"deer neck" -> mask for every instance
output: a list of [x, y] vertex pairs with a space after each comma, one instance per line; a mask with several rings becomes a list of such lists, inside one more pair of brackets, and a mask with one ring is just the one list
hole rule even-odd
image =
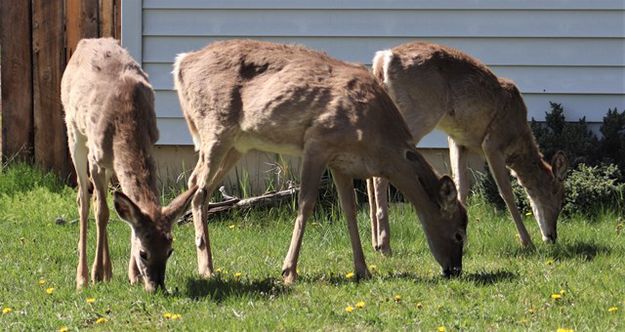
[[123, 192], [145, 213], [152, 217], [156, 217], [160, 212], [160, 204], [155, 175], [155, 163], [151, 155], [151, 146], [144, 147], [138, 146], [137, 141], [125, 140], [122, 142], [114, 142], [115, 157], [114, 168]]
[[550, 180], [546, 172], [549, 167], [543, 160], [541, 155], [532, 140], [530, 144], [524, 149], [513, 154], [507, 158], [507, 164], [514, 172], [520, 183], [531, 193], [542, 186], [547, 185]]

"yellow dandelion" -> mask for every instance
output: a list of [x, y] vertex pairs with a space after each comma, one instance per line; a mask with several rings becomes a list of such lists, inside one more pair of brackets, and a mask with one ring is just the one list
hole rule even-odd
[[401, 300], [401, 296], [399, 295], [395, 295], [394, 297], [394, 301], [396, 302], [400, 302]]
[[242, 275], [242, 273], [240, 272], [236, 272], [234, 275], [235, 278], [240, 278]]
[[345, 275], [345, 276], [347, 279], [351, 279], [354, 278], [355, 274], [352, 272], [350, 272]]
[[354, 308], [350, 305], [351, 306], [347, 306], [345, 309], [345, 311], [349, 313], [353, 312]]
[[554, 300], [558, 300], [562, 298], [562, 295], [558, 293], [555, 293], [551, 295], [551, 298]]
[[69, 330], [70, 329], [66, 326], [63, 326], [59, 328], [58, 331], [59, 332], [68, 332]]
[[12, 312], [13, 310], [13, 309], [9, 307], [6, 307], [2, 309], [2, 313], [4, 314], [8, 314]]
[[44, 279], [40, 279], [38, 282], [39, 285], [43, 285], [47, 283], [48, 282]]
[[87, 303], [91, 304], [95, 302], [95, 298], [87, 298], [86, 301]]
[[97, 324], [102, 324], [107, 322], [109, 320], [105, 319], [107, 318], [102, 317], [98, 318], [95, 322]]
[[550, 259], [546, 261], [546, 264], [548, 265], [552, 265], [556, 262], [552, 259]]
[[608, 307], [608, 312], [613, 313], [617, 312], [618, 311], [618, 307], [614, 306], [613, 306], [609, 308]]
[[373, 272], [377, 271], [378, 268], [377, 265], [372, 264], [372, 265], [369, 266], [372, 273]]
[[564, 289], [561, 289], [559, 293], [563, 296], [567, 293], [566, 292]]
[[423, 304], [420, 302], [419, 301], [416, 305], [417, 310], [418, 309], [422, 309], [423, 308]]
[[53, 293], [55, 289], [56, 288], [51, 287], [46, 289], [46, 293], [50, 295], [53, 294]]
[[172, 320], [177, 320], [181, 319], [181, 314], [172, 314], [171, 319]]
[[355, 306], [357, 308], [361, 309], [365, 307], [365, 303], [364, 301], [360, 301], [356, 303]]
[[234, 229], [235, 227], [235, 225], [233, 224], [231, 225], [229, 225], [228, 228], [230, 229]]
[[163, 314], [163, 318], [167, 319], [171, 319], [172, 317], [172, 313], [167, 312]]
[[438, 332], [446, 332], [446, 328], [443, 326], [439, 326], [437, 329]]
[[559, 328], [558, 327], [557, 332], [574, 332], [574, 330], [572, 329], [563, 328]]

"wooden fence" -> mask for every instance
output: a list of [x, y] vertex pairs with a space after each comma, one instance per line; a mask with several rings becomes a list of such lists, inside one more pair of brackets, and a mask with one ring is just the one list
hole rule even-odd
[[54, 171], [63, 178], [69, 180], [73, 169], [68, 152], [63, 110], [60, 99], [60, 82], [66, 64], [79, 40], [83, 38], [106, 36], [117, 38], [121, 35], [121, 0], [0, 0], [1, 97], [0, 120], [1, 124], [0, 147], [3, 162], [14, 159], [33, 162], [42, 167]]

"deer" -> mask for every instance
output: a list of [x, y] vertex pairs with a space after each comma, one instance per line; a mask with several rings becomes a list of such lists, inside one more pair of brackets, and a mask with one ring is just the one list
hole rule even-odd
[[[528, 194], [532, 210], [540, 229], [543, 241], [555, 244], [557, 237], [557, 221], [564, 198], [564, 181], [568, 165], [567, 157], [560, 150], [554, 155], [550, 163], [546, 162], [540, 152], [527, 121], [527, 109], [519, 90], [512, 80], [497, 77], [489, 68], [476, 59], [455, 49], [433, 43], [421, 42], [409, 42], [390, 49], [376, 52], [372, 62], [372, 73], [384, 87], [398, 108], [412, 135], [414, 144], [435, 128], [448, 133], [450, 163], [460, 202], [465, 205], [469, 188], [467, 154], [473, 152], [484, 156], [498, 188], [516, 226], [522, 247], [532, 247], [533, 243], [515, 203], [508, 170], [509, 168]], [[387, 196], [388, 181], [383, 178], [369, 178], [367, 182], [369, 197], [373, 248], [385, 254], [391, 254]]]
[[206, 220], [208, 199], [222, 178], [245, 153], [254, 150], [302, 157], [300, 188], [297, 214], [289, 248], [282, 267], [284, 284], [292, 284], [297, 278], [297, 266], [305, 225], [314, 207], [322, 175], [327, 166], [330, 170], [347, 223], [353, 255], [354, 268], [357, 278], [370, 277], [363, 253], [357, 226], [353, 178], [386, 177], [399, 188], [414, 205], [426, 235], [428, 244], [444, 275], [449, 277], [461, 274], [463, 249], [466, 238], [466, 210], [458, 200], [453, 180], [447, 176], [439, 176], [417, 151], [409, 131], [389, 96], [364, 66], [346, 63], [319, 52], [299, 46], [248, 40], [231, 40], [212, 43], [198, 51], [178, 55], [173, 68], [174, 85], [198, 155], [198, 162], [189, 179], [189, 187], [198, 187], [191, 203], [198, 254], [198, 273], [209, 278], [214, 273]]
[[78, 187], [77, 201], [80, 223], [76, 285], [79, 290], [88, 284], [89, 273], [87, 263], [87, 234], [90, 194], [93, 189], [97, 242], [91, 277], [93, 283], [112, 280], [112, 268], [109, 251], [107, 229], [109, 214], [106, 198], [111, 176], [116, 175], [122, 190], [114, 191], [114, 207], [117, 213], [131, 228], [131, 251], [128, 269], [128, 277], [132, 285], [143, 279], [145, 291], [153, 292], [160, 288], [165, 289], [165, 273], [167, 260], [172, 255], [172, 224], [185, 211], [197, 188], [191, 188], [178, 196], [166, 207], [161, 207], [156, 179], [155, 162], [152, 156], [152, 148], [159, 136], [154, 108], [154, 94], [147, 75], [125, 50], [112, 38], [84, 39], [79, 42], [63, 74], [61, 86], [61, 98], [64, 109], [70, 155], [76, 172]]

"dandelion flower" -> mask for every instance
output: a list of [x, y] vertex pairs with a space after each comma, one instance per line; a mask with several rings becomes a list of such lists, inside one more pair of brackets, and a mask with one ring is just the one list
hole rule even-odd
[[353, 312], [354, 308], [350, 305], [351, 306], [347, 306], [345, 309], [345, 311], [349, 313]]
[[371, 271], [373, 272], [377, 271], [378, 268], [377, 265], [372, 264], [372, 265], [369, 266]]
[[546, 264], [548, 265], [552, 265], [556, 262], [552, 259], [550, 259], [546, 261]]
[[55, 289], [52, 287], [46, 289], [46, 293], [50, 295], [53, 294], [53, 293]]
[[48, 282], [44, 279], [40, 279], [38, 282], [39, 285], [43, 285], [47, 283]]
[[233, 224], [231, 225], [229, 225], [228, 228], [230, 229], [234, 229], [235, 227], [235, 225]]
[[618, 307], [614, 306], [613, 306], [609, 308], [608, 307], [608, 312], [613, 313], [617, 312], [618, 311]]
[[171, 319], [172, 317], [172, 313], [167, 312], [163, 314], [163, 318], [167, 319]]
[[105, 319], [107, 318], [102, 317], [98, 318], [95, 322], [97, 324], [102, 324], [107, 322], [109, 320]]
[[171, 319], [172, 320], [177, 320], [181, 319], [181, 314], [172, 314]]
[[88, 298], [87, 297], [86, 302], [90, 304], [95, 302], [95, 298]]
[[235, 278], [240, 278], [242, 274], [241, 272], [236, 272], [234, 275]]
[[355, 306], [357, 308], [361, 309], [365, 307], [365, 303], [364, 301], [360, 301], [356, 303]]
[[439, 326], [437, 329], [438, 332], [446, 332], [446, 328], [443, 326]]
[[350, 272], [345, 275], [345, 276], [347, 279], [351, 279], [354, 278], [355, 274], [352, 272]]
[[59, 328], [58, 331], [59, 332], [68, 332], [69, 330], [70, 329], [66, 326], [63, 326]]
[[422, 303], [420, 302], [419, 301], [416, 305], [417, 310], [418, 309], [422, 309], [423, 307]]
[[2, 313], [4, 314], [8, 314], [12, 312], [13, 310], [13, 309], [9, 307], [6, 307], [2, 309]]
[[566, 291], [563, 289], [561, 289], [559, 293], [563, 296], [565, 295]]
[[551, 298], [554, 300], [558, 300], [562, 298], [562, 295], [558, 293], [555, 293], [551, 295]]
[[400, 302], [401, 300], [401, 296], [399, 295], [395, 295], [394, 297], [394, 301], [396, 302]]
[[574, 332], [574, 330], [572, 329], [563, 328], [559, 328], [558, 327], [557, 332]]

